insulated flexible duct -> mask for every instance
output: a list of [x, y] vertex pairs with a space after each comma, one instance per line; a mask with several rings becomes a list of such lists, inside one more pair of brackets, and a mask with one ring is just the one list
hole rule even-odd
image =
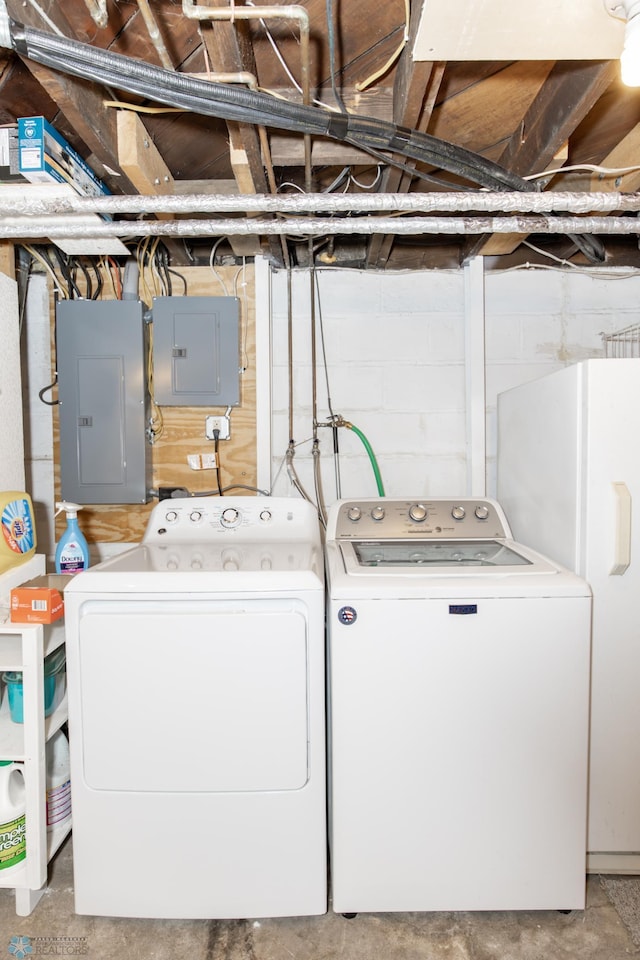
[[[9, 46], [21, 55], [51, 68], [108, 86], [116, 87], [149, 99], [204, 115], [298, 132], [306, 135], [327, 137], [349, 143], [368, 152], [387, 151], [440, 168], [488, 189], [523, 191], [535, 189], [530, 183], [482, 156], [429, 135], [370, 117], [332, 113], [317, 107], [291, 103], [264, 93], [197, 79], [157, 67], [144, 62], [31, 28], [9, 19], [3, 1], [0, 5], [0, 45]], [[585, 236], [571, 236], [579, 248], [592, 262], [602, 262], [605, 257], [604, 248], [597, 238]]]

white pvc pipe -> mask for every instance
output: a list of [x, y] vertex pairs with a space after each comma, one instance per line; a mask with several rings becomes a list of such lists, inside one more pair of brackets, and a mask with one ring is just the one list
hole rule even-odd
[[[310, 25], [308, 12], [304, 7], [297, 5], [246, 7], [236, 7], [233, 3], [228, 7], [211, 7], [197, 4], [195, 0], [182, 0], [182, 12], [187, 19], [197, 20], [228, 21], [257, 19], [261, 20], [276, 19], [296, 21], [299, 27], [300, 43], [302, 100], [304, 105], [310, 105]], [[303, 134], [305, 165], [305, 185], [309, 192], [311, 188], [311, 139], [309, 134]]]
[[309, 76], [309, 18], [307, 10], [299, 5], [245, 7], [230, 6], [226, 7], [211, 7], [197, 4], [194, 0], [183, 0], [182, 9], [183, 15], [189, 19], [201, 21], [206, 20], [216, 20], [233, 22], [237, 20], [255, 20], [280, 19], [296, 21], [299, 26], [301, 50], [301, 84], [303, 92], [303, 102], [308, 105], [310, 101]]
[[174, 66], [168, 53], [156, 21], [147, 0], [138, 0], [138, 7], [143, 18], [150, 38], [161, 60], [162, 64], [166, 69], [173, 70]]
[[105, 28], [108, 22], [107, 0], [85, 0], [85, 4], [92, 18], [98, 27]]

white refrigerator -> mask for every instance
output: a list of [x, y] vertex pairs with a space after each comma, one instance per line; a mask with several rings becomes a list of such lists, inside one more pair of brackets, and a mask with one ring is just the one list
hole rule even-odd
[[497, 494], [516, 539], [561, 563], [587, 580], [593, 591], [587, 869], [592, 872], [640, 874], [640, 359], [596, 359], [584, 361], [502, 393], [498, 399]]

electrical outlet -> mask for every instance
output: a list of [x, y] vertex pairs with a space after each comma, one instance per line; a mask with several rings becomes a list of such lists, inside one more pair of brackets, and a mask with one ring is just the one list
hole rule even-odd
[[216, 440], [215, 431], [218, 431], [218, 440], [226, 440], [230, 439], [230, 418], [227, 414], [222, 416], [208, 416], [205, 420], [205, 437], [210, 440]]

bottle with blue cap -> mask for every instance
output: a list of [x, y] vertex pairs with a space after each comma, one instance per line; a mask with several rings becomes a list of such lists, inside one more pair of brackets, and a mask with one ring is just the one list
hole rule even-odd
[[82, 509], [81, 505], [65, 501], [56, 502], [56, 516], [63, 511], [67, 514], [67, 526], [57, 545], [55, 557], [55, 568], [57, 574], [75, 574], [89, 567], [90, 558], [88, 544], [78, 525], [77, 512]]

